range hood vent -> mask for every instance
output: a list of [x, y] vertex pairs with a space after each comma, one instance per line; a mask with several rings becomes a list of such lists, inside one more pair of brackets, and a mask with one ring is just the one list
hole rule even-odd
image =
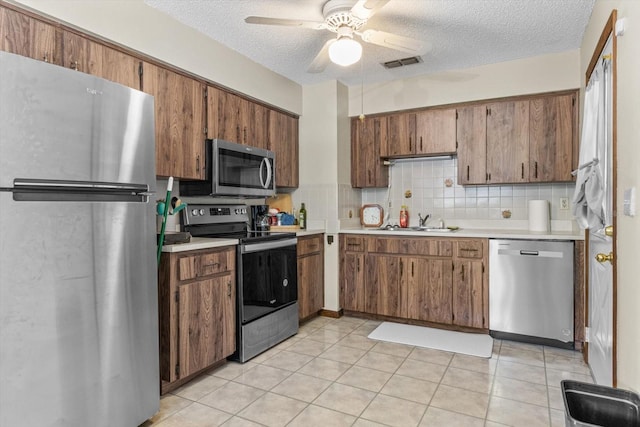
[[413, 56], [415, 57], [411, 57], [395, 60], [389, 61], [382, 63], [383, 67], [390, 69], [397, 68], [410, 65], [421, 63], [422, 59], [418, 56]]

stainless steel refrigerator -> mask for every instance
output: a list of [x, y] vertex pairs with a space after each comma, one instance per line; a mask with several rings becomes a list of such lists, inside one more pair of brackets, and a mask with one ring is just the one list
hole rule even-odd
[[96, 77], [0, 51], [0, 426], [138, 426], [159, 409], [159, 374], [156, 247], [154, 206], [155, 160], [153, 97]]

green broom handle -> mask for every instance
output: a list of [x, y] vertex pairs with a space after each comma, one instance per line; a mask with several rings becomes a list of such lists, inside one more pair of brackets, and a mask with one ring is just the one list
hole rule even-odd
[[167, 187], [167, 191], [165, 201], [165, 205], [162, 222], [160, 235], [158, 243], [157, 252], [157, 260], [158, 266], [160, 263], [161, 255], [164, 242], [166, 222], [169, 209], [170, 205], [171, 195], [173, 184], [173, 177], [169, 177]]

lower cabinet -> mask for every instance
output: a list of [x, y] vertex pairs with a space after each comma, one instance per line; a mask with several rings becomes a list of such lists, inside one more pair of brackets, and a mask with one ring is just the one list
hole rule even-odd
[[163, 394], [178, 387], [198, 374], [235, 352], [236, 293], [235, 266], [235, 247], [221, 248], [162, 254], [159, 275], [160, 380]]
[[299, 319], [304, 320], [313, 316], [317, 315], [324, 306], [324, 248], [323, 233], [318, 235], [304, 236], [298, 237], [297, 252], [298, 292]]
[[381, 316], [476, 329], [488, 329], [488, 273], [485, 268], [488, 252], [488, 239], [466, 239], [427, 237], [408, 238], [391, 236], [379, 237], [360, 235], [340, 235], [340, 303], [343, 310]]

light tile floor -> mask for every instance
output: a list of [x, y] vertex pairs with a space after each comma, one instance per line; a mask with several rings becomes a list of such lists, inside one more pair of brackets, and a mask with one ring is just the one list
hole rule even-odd
[[162, 398], [160, 412], [143, 426], [167, 427], [216, 426], [395, 426], [565, 426], [564, 407], [560, 386], [562, 378], [592, 382], [590, 372], [579, 352], [501, 340], [494, 340], [493, 357], [487, 359], [416, 347], [371, 340], [366, 337], [381, 323], [350, 317], [335, 319], [319, 317], [301, 326], [298, 334], [244, 364], [229, 362]]

